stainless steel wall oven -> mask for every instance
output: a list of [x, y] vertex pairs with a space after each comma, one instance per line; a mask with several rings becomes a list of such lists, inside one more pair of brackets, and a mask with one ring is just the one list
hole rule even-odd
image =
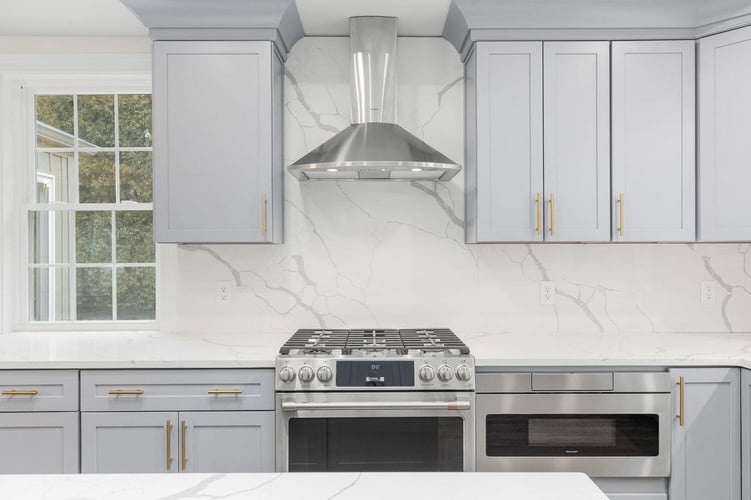
[[647, 372], [590, 373], [480, 373], [477, 378], [477, 471], [569, 471], [584, 472], [593, 477], [668, 477], [670, 472], [671, 383], [669, 373]]

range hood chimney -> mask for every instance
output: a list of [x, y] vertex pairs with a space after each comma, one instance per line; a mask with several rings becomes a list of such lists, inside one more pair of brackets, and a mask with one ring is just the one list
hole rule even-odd
[[396, 124], [396, 89], [397, 17], [350, 17], [351, 85], [351, 118], [352, 124], [289, 166], [287, 170], [301, 180], [341, 180], [346, 179], [411, 180], [415, 179], [447, 181], [461, 170], [460, 166], [400, 126]]

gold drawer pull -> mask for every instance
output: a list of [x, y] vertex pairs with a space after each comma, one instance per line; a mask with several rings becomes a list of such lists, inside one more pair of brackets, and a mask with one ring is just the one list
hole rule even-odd
[[171, 420], [167, 420], [166, 423], [166, 470], [170, 471], [173, 460], [171, 452], [172, 425]]
[[114, 390], [110, 390], [109, 393], [111, 395], [141, 395], [145, 392], [141, 389], [127, 390], [118, 389]]
[[2, 391], [2, 395], [10, 395], [8, 396], [17, 395], [25, 395], [34, 396], [38, 394], [38, 390], [5, 390], [7, 391]]
[[679, 412], [677, 416], [680, 428], [685, 426], [685, 377], [681, 376], [678, 381], [679, 389]]
[[554, 193], [551, 193], [549, 198], [550, 208], [550, 232], [551, 236], [555, 236], [555, 200]]
[[542, 221], [541, 198], [541, 194], [537, 192], [536, 199], [536, 222], [535, 231], [537, 235], [542, 235]]
[[184, 419], [181, 423], [181, 470], [185, 471], [187, 467], [188, 458], [187, 457], [186, 440], [187, 428], [187, 424]]
[[213, 390], [208, 390], [208, 394], [216, 395], [225, 394], [230, 394], [237, 395], [242, 393], [242, 389], [211, 389]]
[[262, 197], [262, 235], [265, 237], [267, 233], [267, 200], [265, 192]]
[[625, 231], [624, 224], [624, 194], [620, 193], [618, 198], [619, 214], [619, 221], [618, 232], [619, 236], [623, 236]]

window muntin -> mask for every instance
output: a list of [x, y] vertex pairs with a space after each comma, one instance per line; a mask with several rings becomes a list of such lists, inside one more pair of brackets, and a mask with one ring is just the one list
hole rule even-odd
[[28, 210], [29, 321], [38, 322], [155, 320], [156, 314], [156, 253], [152, 235], [151, 96], [147, 94], [113, 93], [92, 94], [39, 94], [34, 97], [35, 171], [34, 203]]

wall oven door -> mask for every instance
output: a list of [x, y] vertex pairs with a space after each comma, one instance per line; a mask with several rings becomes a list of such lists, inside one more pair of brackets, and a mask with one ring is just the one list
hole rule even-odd
[[474, 446], [474, 394], [470, 392], [326, 392], [306, 393], [276, 393], [277, 448], [277, 471], [289, 472], [396, 471], [474, 471]]
[[477, 471], [563, 471], [584, 472], [593, 477], [668, 477], [670, 472], [670, 395], [659, 393], [627, 394], [546, 393], [542, 394], [477, 394]]

